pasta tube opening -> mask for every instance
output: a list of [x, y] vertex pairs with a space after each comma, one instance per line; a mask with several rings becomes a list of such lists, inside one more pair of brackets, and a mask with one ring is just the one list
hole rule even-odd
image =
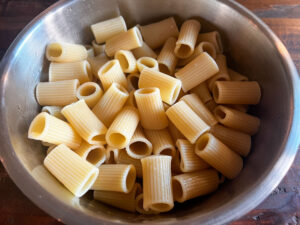
[[102, 148], [96, 148], [92, 150], [88, 153], [86, 160], [92, 164], [94, 165], [98, 163], [99, 161], [103, 161], [102, 160], [105, 156], [105, 152], [100, 149]]
[[78, 194], [78, 196], [81, 196], [87, 192], [93, 184], [95, 180], [96, 180], [98, 175], [98, 171], [96, 170], [94, 170], [89, 176], [83, 184], [83, 185]]
[[48, 46], [47, 48], [49, 57], [59, 57], [61, 56], [63, 51], [62, 46], [58, 43], [53, 43], [49, 45]]
[[141, 141], [137, 141], [129, 145], [129, 149], [135, 154], [139, 155], [143, 155], [147, 153], [149, 148], [148, 149], [148, 145], [145, 142]]
[[150, 57], [142, 57], [137, 60], [137, 66], [139, 71], [141, 72], [144, 68], [148, 68], [158, 70], [159, 66], [158, 67], [158, 62], [154, 59]]
[[132, 90], [137, 90], [138, 88], [139, 74], [132, 74], [128, 75], [127, 79], [129, 88]]
[[226, 112], [223, 111], [222, 108], [216, 108], [215, 111], [215, 115], [216, 115], [218, 119], [223, 120], [221, 119], [225, 119], [226, 115]]
[[124, 145], [124, 144], [126, 141], [127, 140], [125, 136], [119, 133], [111, 133], [109, 136], [109, 138], [110, 142], [117, 146]]
[[173, 194], [173, 198], [178, 201], [182, 200], [183, 198], [183, 189], [181, 184], [178, 180], [173, 178], [172, 181]]
[[28, 133], [29, 133], [31, 137], [29, 138], [37, 138], [43, 135], [45, 128], [46, 130], [46, 126], [47, 114], [45, 113], [41, 113], [37, 116], [36, 116], [32, 122]]
[[151, 205], [151, 209], [155, 211], [161, 212], [165, 212], [170, 210], [170, 204], [166, 203], [155, 203]]
[[123, 71], [127, 69], [128, 69], [129, 65], [127, 58], [122, 54], [118, 54], [117, 59], [118, 59], [123, 70]]
[[180, 45], [176, 46], [176, 52], [177, 56], [181, 58], [182, 56], [182, 58], [187, 55], [191, 55], [193, 51], [193, 50], [189, 45], [185, 44], [178, 44]]
[[110, 61], [105, 65], [102, 67], [98, 73], [101, 74], [105, 74], [107, 72], [111, 69], [112, 69], [112, 68], [116, 63], [117, 62], [113, 60], [111, 61]]
[[84, 97], [89, 96], [95, 93], [96, 91], [96, 87], [92, 85], [88, 85], [90, 86], [84, 86], [80, 89], [79, 94]]
[[201, 43], [200, 44], [201, 48], [202, 47], [203, 52], [207, 52], [211, 57], [215, 59], [216, 57], [216, 50], [214, 46], [209, 42], [203, 42]]
[[103, 134], [99, 134], [101, 135], [97, 135], [92, 138], [92, 141], [99, 142], [104, 142], [105, 140], [105, 135]]
[[126, 181], [126, 189], [129, 193], [130, 189], [131, 191], [135, 183], [136, 177], [136, 170], [134, 166], [132, 165], [130, 165], [128, 169], [127, 173], [125, 177]]
[[196, 144], [196, 147], [197, 151], [201, 151], [205, 149], [205, 148], [209, 142], [209, 135], [207, 134], [205, 134], [201, 136], [198, 140]]

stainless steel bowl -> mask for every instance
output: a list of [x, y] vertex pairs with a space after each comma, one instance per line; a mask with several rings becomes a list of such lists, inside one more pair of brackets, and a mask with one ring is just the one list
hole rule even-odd
[[[291, 59], [284, 45], [264, 23], [243, 7], [233, 1], [218, 1], [196, 0], [183, 1], [177, 0], [76, 0], [72, 1], [61, 1], [46, 10], [26, 27], [16, 39], [4, 57], [1, 64], [1, 145], [0, 158], [11, 177], [22, 191], [41, 208], [54, 217], [68, 224], [141, 224], [222, 224], [241, 216], [259, 204], [277, 186], [288, 170], [293, 161], [299, 142], [299, 76]], [[91, 195], [77, 200], [53, 178], [41, 165], [45, 152], [39, 142], [27, 140], [27, 131], [30, 122], [40, 109], [35, 100], [34, 91], [36, 84], [47, 79], [48, 62], [44, 58], [45, 46], [51, 41], [62, 41], [80, 43], [89, 43], [92, 39], [90, 24], [122, 14], [129, 27], [138, 24], [145, 24], [173, 15], [179, 23], [190, 17], [200, 19], [204, 32], [217, 28], [221, 32], [229, 59], [229, 64], [261, 84], [263, 95], [261, 104], [251, 110], [262, 119], [260, 132], [253, 138], [252, 152], [245, 160], [245, 167], [239, 177], [232, 181], [226, 183], [214, 194], [208, 197], [195, 199], [179, 205], [169, 213], [149, 217], [123, 212], [92, 200]]]

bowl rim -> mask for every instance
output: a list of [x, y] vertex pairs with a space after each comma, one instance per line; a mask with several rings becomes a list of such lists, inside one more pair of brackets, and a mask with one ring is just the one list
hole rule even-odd
[[[59, 221], [69, 224], [80, 224], [83, 220], [93, 224], [99, 223], [99, 219], [90, 213], [85, 213], [62, 202], [43, 188], [30, 174], [15, 154], [10, 138], [6, 121], [5, 100], [5, 88], [9, 69], [10, 69], [9, 62], [13, 60], [19, 48], [21, 48], [24, 41], [30, 37], [30, 33], [34, 31], [40, 24], [44, 17], [60, 7], [65, 7], [73, 2], [71, 0], [60, 0], [46, 9], [33, 19], [17, 36], [4, 55], [0, 64], [0, 74], [1, 78], [0, 89], [0, 97], [1, 101], [0, 110], [0, 124], [2, 128], [0, 131], [0, 138], [2, 145], [0, 152], [0, 160], [4, 166], [10, 177], [22, 192], [33, 202], [40, 208]], [[264, 200], [279, 184], [289, 169], [293, 162], [297, 152], [300, 140], [296, 135], [300, 130], [300, 112], [299, 108], [300, 104], [300, 91], [299, 86], [300, 82], [297, 70], [286, 48], [280, 40], [266, 24], [249, 10], [233, 0], [217, 0], [230, 7], [254, 23], [263, 33], [273, 45], [276, 50], [285, 71], [290, 77], [292, 85], [293, 107], [293, 113], [289, 121], [289, 127], [288, 136], [285, 140], [279, 157], [273, 167], [264, 172], [266, 176], [255, 183], [258, 185], [248, 192], [240, 194], [239, 197], [230, 201], [230, 210], [221, 213], [205, 224], [221, 224], [229, 222], [242, 216], [254, 208]], [[198, 217], [194, 216], [183, 221], [178, 220], [175, 223], [181, 223], [197, 224]], [[110, 221], [102, 219], [105, 224], [120, 224], [120, 221]], [[216, 209], [219, 213], [228, 203]], [[156, 222], [151, 221], [151, 223], [156, 224]], [[175, 222], [170, 220], [170, 224]], [[131, 223], [122, 223], [126, 225]], [[58, 207], [50, 207], [54, 205]]]

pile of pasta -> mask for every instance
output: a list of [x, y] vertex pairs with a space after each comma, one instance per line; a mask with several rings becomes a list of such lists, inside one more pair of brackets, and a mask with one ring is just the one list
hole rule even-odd
[[77, 197], [82, 197], [88, 190], [93, 190], [95, 200], [132, 212], [139, 212], [143, 214], [153, 214], [172, 210], [175, 201], [181, 203], [193, 198], [214, 192], [225, 179], [234, 179], [241, 172], [243, 165], [243, 158], [247, 156], [251, 147], [251, 136], [259, 130], [260, 119], [247, 113], [248, 106], [258, 104], [261, 97], [260, 84], [227, 67], [219, 32], [200, 33], [201, 24], [195, 19], [186, 20], [179, 29], [173, 17], [154, 23], [142, 26], [139, 25], [127, 30], [125, 20], [121, 16], [90, 26], [95, 38], [91, 46], [59, 42], [48, 44], [45, 57], [50, 61], [49, 74], [49, 82], [38, 82], [36, 89], [36, 99], [43, 109], [34, 119], [29, 127], [28, 138], [42, 141], [44, 146], [49, 146], [44, 165], [65, 187]]

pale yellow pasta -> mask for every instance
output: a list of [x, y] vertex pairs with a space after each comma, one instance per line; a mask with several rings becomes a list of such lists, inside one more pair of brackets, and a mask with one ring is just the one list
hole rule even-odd
[[[106, 162], [104, 163], [109, 164], [116, 164], [121, 151], [120, 149], [109, 146], [107, 146], [106, 151]], [[128, 164], [130, 163], [125, 163]]]
[[93, 46], [89, 45], [84, 45], [87, 51], [87, 57], [94, 57], [95, 55], [94, 49]]
[[133, 107], [127, 106], [126, 106], [118, 114], [111, 125], [110, 126], [106, 134], [106, 140], [108, 144], [109, 145], [120, 149], [124, 148], [129, 144], [132, 137], [136, 129], [139, 122], [139, 117], [137, 109]]
[[216, 103], [221, 104], [247, 104], [254, 105], [259, 103], [261, 96], [261, 91], [258, 82], [254, 81], [216, 81], [213, 88], [213, 96]]
[[139, 74], [137, 73], [131, 73], [133, 74], [129, 74], [127, 77], [128, 89], [130, 91], [135, 90], [139, 89], [138, 88]]
[[143, 26], [139, 26], [139, 28], [143, 37], [143, 38], [146, 43], [150, 48], [155, 49], [163, 45], [168, 38], [171, 37], [175, 37], [177, 38], [179, 33], [177, 25], [173, 17], [168, 18], [155, 23], [150, 24]]
[[219, 54], [223, 53], [223, 46], [222, 41], [220, 35], [218, 31], [212, 31], [214, 32], [203, 33], [199, 34], [197, 39], [197, 43], [205, 42], [209, 42], [213, 44], [215, 46], [216, 50], [217, 53]]
[[84, 141], [83, 141], [78, 149], [74, 150], [78, 155], [93, 165], [97, 167], [98, 167], [105, 162], [106, 158], [106, 151], [103, 145], [91, 145], [88, 143]]
[[128, 93], [126, 89], [124, 87], [117, 83], [113, 83], [100, 99], [97, 104], [96, 104], [92, 110], [95, 115], [96, 115], [108, 128], [118, 113], [123, 107], [125, 103], [128, 98]]
[[46, 112], [53, 116], [57, 117], [58, 119], [65, 120], [65, 119], [61, 112], [62, 107], [56, 106], [44, 106], [41, 111], [42, 112]]
[[214, 100], [213, 99], [209, 101], [205, 104], [208, 109], [209, 109], [212, 113], [217, 106], [218, 106]]
[[153, 148], [151, 143], [146, 137], [141, 126], [138, 126], [135, 131], [129, 143], [126, 147], [126, 151], [129, 156], [136, 159], [140, 159], [150, 155], [152, 154], [152, 150]]
[[130, 51], [124, 50], [120, 50], [116, 52], [114, 58], [118, 60], [124, 73], [132, 73], [137, 72], [137, 62], [132, 52]]
[[77, 101], [76, 92], [79, 85], [79, 81], [77, 79], [73, 80], [60, 81], [52, 82], [41, 82], [37, 84], [36, 89], [36, 98], [39, 104], [43, 106], [49, 105], [52, 106], [64, 106]]
[[164, 155], [175, 156], [176, 151], [174, 143], [170, 134], [169, 133], [168, 129], [163, 129], [161, 130], [145, 130], [145, 133], [148, 139], [149, 139], [153, 146], [153, 154], [156, 155]]
[[178, 174], [182, 173], [182, 172], [180, 168], [180, 154], [178, 150], [176, 150], [175, 154], [176, 155], [172, 157], [171, 167], [172, 175], [174, 174]]
[[134, 94], [139, 113], [141, 121], [141, 124], [144, 128], [149, 129], [157, 130], [165, 128], [168, 126], [168, 120], [166, 115], [164, 109], [162, 101], [160, 94], [160, 90], [157, 88], [143, 88], [135, 91]]
[[228, 107], [222, 106], [218, 106], [214, 109], [214, 113], [217, 120], [222, 124], [227, 127], [243, 132], [248, 134], [253, 135], [258, 132], [260, 124], [260, 119], [257, 117], [248, 114]]
[[136, 210], [136, 198], [142, 191], [141, 185], [137, 183], [136, 182], [134, 186], [132, 189], [129, 193], [125, 193], [112, 191], [94, 191], [94, 195], [93, 193], [94, 199], [95, 199], [99, 201], [115, 207], [130, 212], [135, 212]]
[[140, 75], [139, 84], [138, 83], [139, 88], [149, 88], [156, 87], [160, 89], [160, 93], [162, 100], [170, 105], [172, 105], [177, 99], [181, 89], [181, 84], [180, 80], [177, 79], [168, 75], [152, 69], [146, 68], [144, 68]]
[[123, 150], [120, 150], [119, 154], [116, 160], [117, 163], [120, 164], [131, 164], [135, 166], [136, 170], [136, 176], [140, 178], [142, 178], [143, 174], [142, 173], [142, 167], [141, 160], [130, 157], [127, 153], [125, 149], [121, 149]]
[[41, 141], [46, 142], [57, 145], [64, 144], [73, 149], [77, 149], [80, 145], [82, 141], [82, 139], [68, 123], [61, 120], [53, 116], [52, 116], [45, 112], [41, 112], [33, 120], [30, 125], [28, 133], [28, 138]]
[[112, 83], [118, 83], [124, 87], [127, 88], [127, 82], [126, 77], [122, 70], [121, 66], [118, 60], [110, 60], [101, 67], [98, 71], [98, 76], [102, 84], [103, 88], [105, 91], [110, 87]]
[[105, 50], [106, 54], [110, 57], [114, 56], [115, 53], [119, 50], [131, 50], [142, 46], [143, 42], [142, 36], [138, 28], [134, 27], [132, 28], [126, 32], [120, 33], [110, 38], [106, 41]]
[[213, 44], [209, 42], [201, 42], [196, 46], [192, 55], [185, 59], [180, 59], [178, 63], [179, 66], [183, 66], [187, 64], [197, 57], [199, 55], [204, 52], [207, 52], [214, 60], [216, 57], [216, 50]]
[[249, 80], [248, 77], [245, 76], [229, 68], [227, 68], [227, 70], [231, 80], [234, 81], [247, 81]]
[[182, 88], [184, 92], [186, 92], [200, 84], [216, 74], [219, 70], [218, 66], [214, 59], [205, 52], [203, 52], [193, 60], [177, 72], [175, 73], [175, 77], [182, 81]]
[[96, 56], [97, 56], [101, 54], [105, 54], [105, 44], [97, 44], [95, 40], [93, 40], [92, 43], [93, 49], [95, 54], [93, 55]]
[[120, 33], [126, 32], [127, 30], [126, 24], [123, 17], [122, 16], [118, 16], [120, 17], [117, 17], [110, 19], [91, 25], [91, 29], [95, 38], [95, 39], [98, 44], [106, 42], [108, 39]]
[[205, 169], [210, 167], [207, 163], [194, 153], [195, 146], [188, 141], [183, 139], [179, 139], [176, 141], [176, 145], [179, 151], [180, 155], [180, 170], [185, 173], [188, 172], [192, 172]]
[[49, 81], [51, 82], [56, 81], [69, 80], [78, 79], [80, 83], [83, 83], [91, 80], [92, 76], [91, 67], [88, 61], [84, 60], [84, 61], [75, 62], [63, 63], [58, 63], [54, 62], [50, 63], [49, 70]]
[[227, 69], [226, 57], [224, 55], [220, 54], [218, 54], [215, 61], [217, 64], [219, 68], [219, 69], [218, 73], [217, 73], [207, 81], [208, 86], [209, 90], [213, 91], [212, 90], [216, 81], [229, 81], [230, 79]]
[[88, 162], [83, 159], [65, 145], [61, 144], [55, 148], [48, 154], [44, 160], [44, 164], [46, 168], [50, 171], [52, 175], [56, 178], [70, 191], [77, 197], [80, 197], [86, 193], [90, 188], [92, 186], [98, 175], [98, 169], [94, 166]]
[[106, 144], [105, 139], [105, 135], [107, 131], [107, 127], [99, 120], [89, 108], [87, 104], [86, 104], [84, 100], [80, 100], [76, 102], [64, 107], [61, 112], [72, 126], [83, 139], [90, 144], [97, 145], [101, 145]]
[[178, 58], [184, 59], [187, 58], [193, 54], [197, 39], [201, 26], [199, 22], [197, 20], [191, 19], [190, 20], [186, 20], [181, 26], [179, 36], [174, 50], [175, 54]]
[[157, 214], [160, 212], [156, 212], [152, 210], [147, 210], [149, 211], [144, 210], [143, 205], [143, 200], [144, 202], [143, 197], [144, 199], [143, 194], [142, 192], [141, 194], [139, 194], [136, 198], [136, 211], [140, 213], [140, 214], [149, 215], [153, 214]]
[[251, 147], [251, 136], [245, 133], [241, 132], [225, 127], [221, 125], [218, 124], [211, 128], [211, 133], [222, 142], [231, 149], [240, 155], [245, 157], [249, 154]]
[[184, 136], [183, 135], [171, 121], [169, 121], [169, 125], [168, 127], [170, 134], [171, 135], [174, 142], [174, 143], [179, 139], [184, 139]]
[[218, 122], [214, 116], [200, 99], [196, 94], [190, 94], [182, 97], [180, 100], [184, 101], [204, 122], [210, 126], [213, 126], [218, 123]]
[[159, 212], [165, 212], [171, 210], [174, 206], [173, 198], [172, 194], [171, 177], [171, 163], [172, 157], [159, 155], [160, 156], [151, 156], [141, 159], [142, 166], [143, 170], [143, 189], [144, 197], [143, 208], [147, 211], [150, 209]]
[[128, 193], [132, 190], [135, 183], [136, 177], [136, 171], [134, 166], [132, 165], [114, 164], [103, 164], [98, 168], [99, 170], [99, 174], [96, 180], [91, 188], [92, 190], [111, 191], [117, 192]]
[[241, 157], [236, 153], [230, 149], [224, 144], [210, 133], [206, 133], [200, 137], [197, 141], [195, 148], [195, 153], [210, 165], [220, 172], [228, 179], [233, 179], [238, 176], [238, 175], [242, 169], [243, 165], [243, 161]]
[[204, 82], [200, 84], [194, 88], [190, 90], [190, 92], [197, 95], [201, 100], [204, 104], [205, 104], [212, 100], [213, 99], [207, 86], [207, 84], [208, 83]]
[[99, 69], [106, 63], [110, 60], [108, 58], [105, 54], [101, 54], [99, 55], [98, 55], [94, 57], [88, 57], [87, 60], [90, 64], [92, 72], [92, 74], [93, 74], [95, 78], [99, 79], [98, 74]]
[[138, 59], [141, 57], [150, 57], [155, 59], [157, 58], [157, 54], [144, 42], [143, 42], [142, 46], [138, 48], [133, 49], [132, 52], [137, 60]]
[[134, 94], [135, 90], [131, 90], [133, 91], [130, 91], [129, 96], [125, 104], [127, 106], [131, 106], [137, 108], [137, 105]]
[[93, 82], [86, 82], [79, 86], [79, 87], [77, 90], [76, 95], [79, 100], [83, 99], [90, 108], [93, 108], [103, 95], [103, 92], [101, 88], [97, 83]]
[[145, 68], [149, 68], [155, 70], [159, 70], [158, 62], [153, 58], [149, 57], [140, 57], [137, 61], [137, 67], [140, 73]]
[[219, 183], [219, 178], [217, 170], [209, 169], [208, 170], [204, 170], [195, 172], [182, 174], [178, 175], [172, 177], [172, 181], [173, 193], [174, 200], [181, 203], [193, 198], [208, 194], [213, 192], [218, 189]]
[[157, 60], [159, 66], [159, 70], [164, 73], [171, 75], [173, 75], [174, 71], [178, 61], [178, 59], [175, 54], [174, 51], [175, 46], [176, 42], [176, 38], [172, 37], [171, 37], [167, 39], [162, 48], [162, 49], [159, 54]]
[[170, 107], [166, 112], [166, 113], [168, 117], [171, 121], [184, 136], [193, 144], [195, 143], [199, 136], [209, 130], [210, 128], [189, 106], [183, 101], [179, 101], [179, 102]]
[[82, 45], [72, 44], [60, 42], [56, 42], [54, 43], [48, 44], [47, 48], [46, 49], [46, 56], [49, 61], [54, 62], [75, 62], [85, 60], [87, 57], [87, 52], [86, 48]]

